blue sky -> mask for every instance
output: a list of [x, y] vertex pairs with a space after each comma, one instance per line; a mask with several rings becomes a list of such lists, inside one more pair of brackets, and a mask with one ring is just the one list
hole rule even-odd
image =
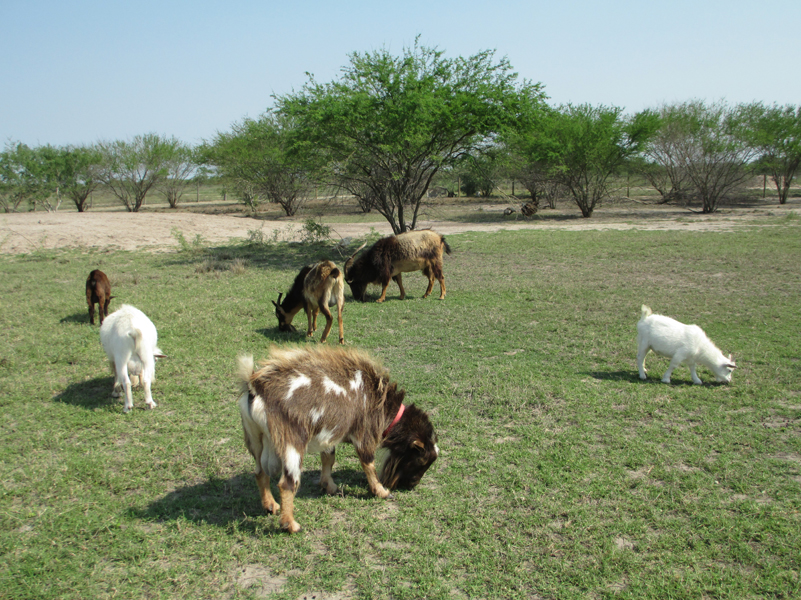
[[270, 1], [84, 1], [0, 0], [0, 142], [20, 141], [30, 145], [90, 144], [99, 140], [124, 139], [151, 132], [175, 137], [194, 145], [247, 116], [256, 117], [272, 104], [271, 96], [300, 89], [311, 72], [320, 83], [335, 80], [351, 53], [385, 49], [398, 55], [419, 36], [422, 44], [443, 49], [448, 57], [469, 56], [487, 48], [507, 57], [520, 77], [542, 83], [552, 105], [570, 102], [620, 106], [631, 113], [667, 102], [694, 99], [801, 104], [801, 0], [654, 1], [470, 1]]

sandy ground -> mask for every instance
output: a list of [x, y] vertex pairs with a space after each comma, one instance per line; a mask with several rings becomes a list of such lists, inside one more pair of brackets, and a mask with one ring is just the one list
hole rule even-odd
[[[37, 212], [0, 214], [0, 253], [15, 254], [62, 247], [122, 249], [129, 250], [144, 248], [154, 251], [169, 251], [179, 246], [172, 230], [179, 229], [186, 240], [191, 242], [199, 234], [206, 243], [216, 244], [247, 238], [252, 230], [261, 230], [265, 239], [272, 239], [274, 230], [278, 230], [278, 239], [300, 239], [302, 220], [268, 220], [233, 214], [206, 214], [195, 212], [90, 212], [82, 213], [62, 211], [57, 213]], [[794, 199], [788, 205], [754, 204], [742, 207], [727, 207], [712, 215], [697, 214], [680, 207], [667, 207], [626, 202], [621, 206], [597, 209], [590, 219], [581, 218], [576, 207], [560, 210], [542, 210], [538, 216], [530, 220], [502, 215], [504, 205], [476, 205], [477, 220], [485, 220], [494, 213], [499, 222], [475, 223], [435, 220], [419, 221], [417, 229], [430, 228], [444, 234], [472, 231], [490, 231], [528, 229], [607, 230], [612, 229], [733, 231], [738, 228], [764, 224], [766, 217], [783, 216], [794, 210], [797, 215], [801, 209], [801, 201]], [[357, 237], [370, 232], [371, 228], [384, 235], [393, 233], [386, 222], [352, 224], [331, 224], [333, 238]]]

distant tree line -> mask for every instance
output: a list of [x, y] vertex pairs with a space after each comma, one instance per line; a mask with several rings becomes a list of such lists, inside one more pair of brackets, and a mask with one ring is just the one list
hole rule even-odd
[[670, 104], [629, 115], [614, 106], [573, 105], [549, 106], [542, 85], [519, 79], [509, 63], [488, 50], [467, 58], [448, 59], [438, 50], [415, 44], [396, 57], [385, 50], [353, 54], [338, 80], [319, 84], [312, 76], [300, 91], [274, 98], [274, 106], [256, 119], [248, 118], [192, 149], [174, 138], [148, 134], [125, 141], [103, 142], [84, 147], [37, 147], [8, 142], [0, 157], [0, 207], [8, 213], [24, 205], [56, 210], [65, 198], [83, 212], [92, 191], [102, 185], [130, 211], [139, 211], [149, 193], [159, 193], [175, 208], [189, 185], [210, 176], [253, 211], [263, 202], [276, 203], [291, 217], [321, 185], [353, 195], [363, 211], [378, 211], [398, 233], [415, 228], [423, 203], [434, 190], [450, 194], [491, 195], [501, 181], [520, 182], [534, 211], [543, 201], [553, 207], [557, 198], [572, 198], [584, 217], [588, 217], [611, 192], [612, 179], [626, 173], [641, 174], [665, 201], [697, 202], [704, 213], [712, 213], [755, 172], [770, 178], [784, 204], [801, 161], [801, 107], [755, 103], [734, 105], [696, 100]]

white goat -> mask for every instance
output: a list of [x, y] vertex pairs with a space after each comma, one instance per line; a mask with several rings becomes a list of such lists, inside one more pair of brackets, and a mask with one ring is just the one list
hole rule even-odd
[[106, 318], [100, 329], [100, 339], [115, 374], [115, 381], [112, 397], [120, 397], [120, 390], [124, 390], [125, 398], [123, 412], [127, 413], [133, 408], [131, 387], [140, 384], [144, 387], [146, 403], [149, 409], [157, 407], [151, 395], [151, 385], [155, 378], [155, 359], [166, 357], [157, 346], [157, 332], [155, 326], [144, 313], [132, 306], [125, 304]]
[[646, 371], [644, 367], [644, 360], [649, 350], [653, 350], [656, 354], [672, 359], [661, 381], [669, 384], [673, 370], [685, 362], [690, 370], [693, 384], [703, 384], [696, 372], [697, 365], [706, 366], [713, 372], [718, 382], [730, 383], [735, 364], [731, 356], [725, 357], [719, 349], [714, 345], [701, 328], [695, 325], [686, 325], [666, 316], [653, 314], [649, 306], [643, 305], [641, 309], [641, 316], [637, 326], [637, 341], [638, 345], [637, 360], [640, 379], [646, 379]]

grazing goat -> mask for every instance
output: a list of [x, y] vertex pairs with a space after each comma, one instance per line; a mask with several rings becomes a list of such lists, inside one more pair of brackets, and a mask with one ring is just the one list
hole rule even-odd
[[730, 383], [735, 364], [731, 356], [725, 357], [719, 349], [714, 345], [701, 328], [695, 325], [686, 325], [666, 316], [653, 314], [649, 306], [643, 305], [641, 309], [641, 316], [637, 326], [637, 341], [638, 345], [637, 360], [640, 379], [646, 379], [646, 371], [644, 365], [645, 358], [649, 350], [671, 359], [669, 366], [662, 378], [662, 382], [669, 383], [673, 370], [684, 362], [689, 366], [693, 384], [703, 384], [696, 372], [697, 365], [706, 366], [713, 372], [718, 382]]
[[121, 389], [125, 396], [123, 412], [128, 413], [132, 408], [132, 386], [140, 384], [144, 387], [146, 403], [149, 409], [157, 406], [152, 398], [151, 385], [155, 378], [155, 358], [166, 358], [157, 345], [157, 332], [155, 326], [144, 313], [130, 305], [124, 305], [108, 316], [100, 329], [100, 339], [115, 374], [115, 381], [112, 396], [119, 397]]
[[108, 309], [110, 300], [112, 299], [110, 282], [106, 274], [99, 270], [92, 270], [86, 281], [86, 299], [88, 306], [90, 324], [94, 324], [94, 304], [98, 304], [99, 321], [102, 326], [104, 318], [108, 316]]
[[378, 284], [383, 288], [377, 302], [384, 302], [390, 280], [394, 279], [400, 288], [400, 300], [405, 299], [405, 292], [402, 282], [402, 273], [422, 270], [429, 280], [428, 287], [423, 297], [426, 298], [431, 293], [435, 279], [439, 282], [441, 289], [440, 299], [444, 299], [446, 294], [443, 272], [443, 251], [450, 255], [451, 251], [443, 236], [430, 230], [422, 230], [403, 233], [380, 239], [355, 261], [356, 254], [365, 246], [360, 247], [348, 260], [344, 267], [345, 279], [350, 286], [354, 298], [364, 303], [366, 287], [370, 284]]
[[[427, 414], [413, 405], [403, 405], [405, 392], [389, 379], [389, 372], [366, 354], [352, 349], [317, 346], [301, 348], [272, 348], [270, 357], [255, 370], [252, 356], [238, 358], [239, 375], [243, 385], [239, 405], [246, 446], [256, 462], [255, 475], [264, 509], [271, 514], [280, 512], [279, 525], [290, 533], [298, 532], [301, 528], [294, 518], [294, 496], [299, 486], [304, 454], [318, 451], [322, 455], [320, 484], [326, 493], [335, 494], [338, 489], [332, 478], [336, 446], [345, 442], [353, 445], [366, 475], [370, 491], [376, 496], [386, 499], [395, 488], [414, 488], [438, 455], [437, 437]], [[280, 505], [275, 501], [270, 488], [270, 476], [279, 478]], [[386, 449], [388, 454], [382, 466], [376, 467], [375, 460], [378, 449]]]
[[307, 336], [312, 336], [317, 327], [316, 323], [318, 312], [321, 310], [326, 319], [326, 325], [320, 341], [325, 342], [333, 324], [333, 318], [329, 307], [336, 305], [339, 330], [339, 343], [344, 345], [344, 333], [342, 315], [344, 303], [344, 286], [343, 275], [332, 261], [322, 261], [316, 264], [303, 267], [296, 277], [290, 290], [282, 302], [280, 293], [277, 302], [273, 301], [280, 332], [296, 332], [295, 327], [290, 323], [302, 307], [306, 313], [308, 322]]

